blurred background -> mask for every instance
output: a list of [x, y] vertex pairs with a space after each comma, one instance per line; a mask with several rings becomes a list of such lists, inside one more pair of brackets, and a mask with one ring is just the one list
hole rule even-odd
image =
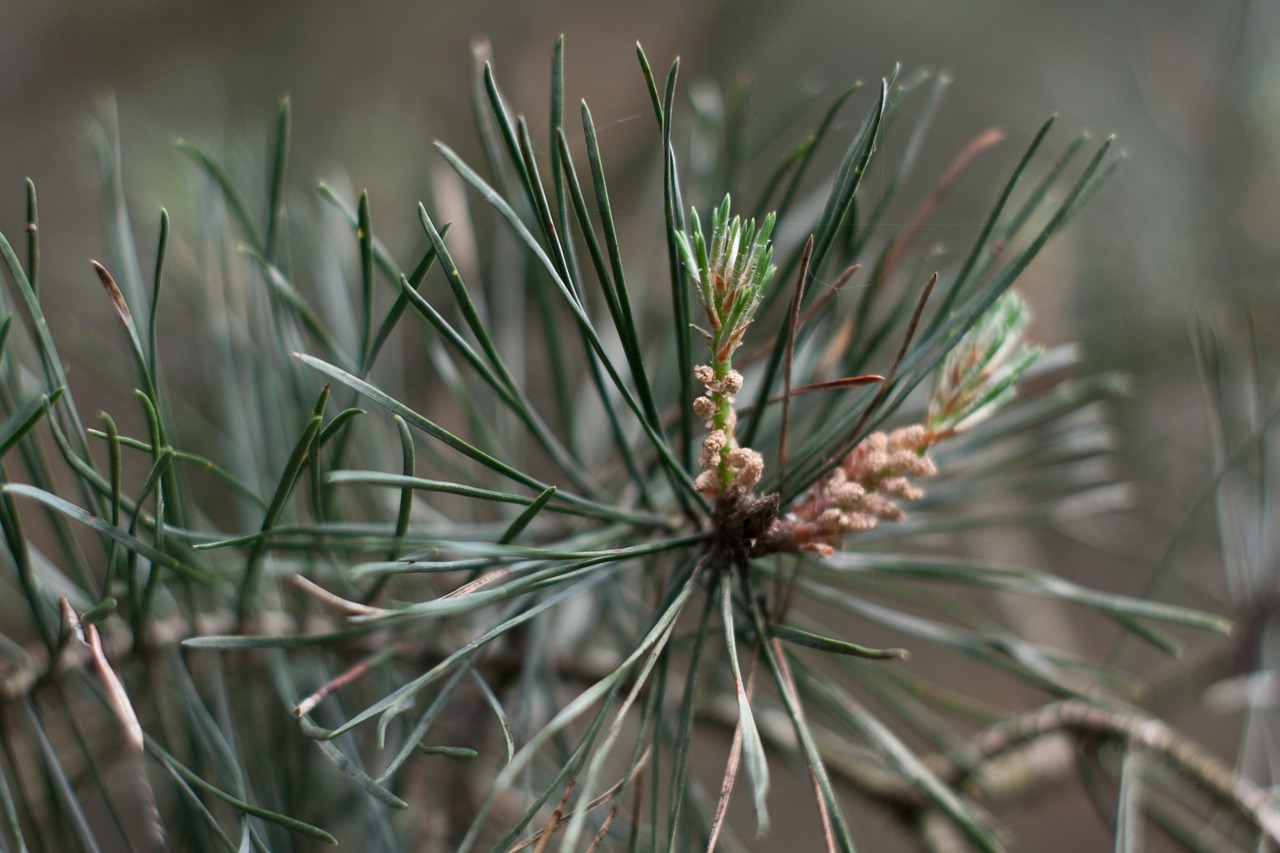
[[[640, 41], [659, 76], [677, 55], [685, 96], [703, 81], [751, 81], [750, 121], [764, 122], [799, 86], [818, 86], [826, 102], [855, 78], [875, 82], [896, 64], [946, 70], [956, 79], [926, 142], [906, 200], [917, 200], [969, 140], [997, 125], [1007, 141], [982, 157], [937, 218], [936, 237], [973, 232], [1017, 156], [1048, 115], [1059, 115], [1057, 146], [1080, 129], [1115, 136], [1130, 156], [1116, 177], [1035, 264], [1020, 287], [1037, 312], [1036, 337], [1051, 344], [1079, 340], [1089, 366], [1127, 370], [1134, 393], [1115, 408], [1118, 475], [1133, 484], [1131, 507], [1037, 537], [1003, 538], [983, 546], [1008, 550], [1010, 558], [1114, 591], [1142, 593], [1156, 577], [1158, 596], [1242, 617], [1234, 640], [1200, 638], [1155, 708], [1233, 763], [1242, 752], [1257, 782], [1275, 782], [1270, 762], [1280, 750], [1246, 731], [1245, 703], [1225, 688], [1207, 705], [1203, 691], [1231, 675], [1262, 668], [1279, 572], [1268, 531], [1277, 506], [1265, 484], [1265, 453], [1247, 455], [1257, 482], [1229, 507], [1249, 544], [1222, 558], [1212, 489], [1215, 479], [1214, 442], [1234, 447], [1273, 411], [1280, 294], [1280, 4], [1274, 0], [1076, 0], [1070, 3], [802, 0], [782, 3], [562, 0], [532, 4], [478, 0], [468, 3], [327, 0], [199, 3], [143, 0], [97, 3], [0, 1], [0, 230], [16, 244], [25, 226], [23, 179], [32, 177], [40, 193], [44, 289], [65, 304], [53, 318], [55, 336], [114, 322], [87, 261], [105, 253], [104, 203], [92, 135], [118, 121], [128, 202], [144, 246], [151, 244], [161, 204], [173, 212], [175, 232], [205, 186], [172, 142], [181, 135], [215, 152], [239, 148], [263, 158], [277, 99], [288, 93], [294, 108], [292, 191], [301, 197], [317, 180], [370, 191], [378, 231], [391, 246], [416, 234], [415, 204], [431, 196], [437, 138], [470, 156], [478, 143], [467, 95], [472, 44], [485, 37], [510, 108], [529, 115], [535, 138], [545, 138], [550, 53], [557, 35], [566, 35], [567, 95], [590, 103], [614, 183], [651, 190], [657, 167], [653, 116], [633, 47]], [[1192, 350], [1196, 323], [1212, 325], [1228, 353], [1228, 397], [1207, 411]], [[657, 233], [659, 208], [647, 196], [622, 215], [645, 240]], [[1107, 653], [1115, 638], [1068, 629], [1054, 640], [1094, 655]], [[1080, 850], [1107, 837], [1074, 821], [1057, 850]], [[1025, 825], [1072, 819], [1051, 804], [1028, 810]], [[71, 374], [82, 400], [92, 401], [93, 369]], [[849, 109], [834, 137], [848, 139], [866, 106]], [[1134, 654], [1128, 666], [1168, 668], [1169, 660]]]

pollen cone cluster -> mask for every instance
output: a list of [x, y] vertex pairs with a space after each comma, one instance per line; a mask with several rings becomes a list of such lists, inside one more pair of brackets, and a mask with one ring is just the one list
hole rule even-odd
[[808, 552], [827, 557], [840, 547], [846, 535], [874, 529], [881, 521], [900, 522], [907, 516], [901, 504], [917, 501], [924, 493], [912, 482], [913, 478], [932, 476], [937, 470], [925, 454], [933, 436], [919, 423], [889, 432], [875, 432], [859, 443], [839, 465], [814, 485], [773, 528], [768, 535], [768, 546], [771, 550]]
[[881, 522], [902, 522], [907, 516], [903, 505], [919, 500], [924, 492], [912, 481], [937, 473], [926, 453], [931, 447], [986, 420], [1013, 397], [1016, 382], [1041, 354], [1040, 348], [1026, 345], [1021, 338], [1030, 320], [1026, 305], [1014, 292], [1002, 295], [963, 338], [959, 339], [939, 369], [925, 418], [927, 422], [868, 435], [828, 474], [815, 483], [789, 511], [774, 521], [757, 546], [763, 552], [790, 551], [829, 556], [842, 547], [846, 536], [876, 528]]
[[[729, 370], [723, 379], [716, 379], [713, 367], [701, 364], [695, 370], [695, 377], [704, 384], [707, 393], [694, 400], [694, 411], [697, 416], [706, 419], [709, 432], [703, 443], [699, 461], [702, 472], [695, 481], [695, 486], [706, 496], [735, 500], [749, 492], [759, 482], [764, 470], [763, 456], [753, 449], [737, 446], [733, 436], [736, 419], [732, 406], [734, 399], [732, 395], [741, 389], [743, 376], [735, 370]], [[716, 419], [724, 406], [729, 412], [722, 423]]]

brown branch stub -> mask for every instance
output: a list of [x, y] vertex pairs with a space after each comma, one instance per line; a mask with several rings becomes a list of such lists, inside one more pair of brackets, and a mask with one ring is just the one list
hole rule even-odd
[[114, 279], [104, 266], [94, 259], [91, 263], [102, 284], [106, 290], [119, 317], [128, 326], [132, 321], [131, 312], [117, 284]]
[[363, 616], [380, 615], [389, 612], [385, 609], [349, 600], [337, 595], [304, 576], [299, 574], [290, 576], [290, 581], [303, 592], [321, 602], [348, 616]]
[[99, 634], [95, 625], [91, 624], [84, 628], [84, 640], [90, 650], [96, 670], [106, 690], [111, 708], [119, 720], [124, 730], [128, 744], [139, 754], [144, 750], [144, 737], [143, 730], [123, 683], [106, 657]]

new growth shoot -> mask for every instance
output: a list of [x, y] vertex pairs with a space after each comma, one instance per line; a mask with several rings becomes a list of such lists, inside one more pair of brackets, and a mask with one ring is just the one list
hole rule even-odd
[[760, 480], [764, 467], [762, 456], [755, 450], [739, 446], [735, 437], [736, 415], [733, 407], [734, 395], [742, 389], [743, 376], [732, 367], [732, 360], [777, 269], [771, 264], [772, 248], [769, 241], [776, 217], [771, 212], [757, 228], [754, 219], [743, 223], [739, 217], [729, 218], [731, 200], [727, 195], [719, 208], [713, 211], [709, 246], [696, 211], [692, 213], [693, 235], [676, 234], [687, 268], [693, 278], [709, 327], [694, 326], [702, 333], [711, 352], [711, 363], [696, 366], [693, 373], [707, 392], [693, 402], [695, 415], [706, 420], [710, 431], [703, 444], [699, 462], [703, 470], [694, 484], [706, 497], [719, 497], [727, 506], [740, 502]]

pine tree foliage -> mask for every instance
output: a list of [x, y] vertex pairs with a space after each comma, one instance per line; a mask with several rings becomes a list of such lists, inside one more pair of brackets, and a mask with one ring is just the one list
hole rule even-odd
[[[35, 186], [28, 186], [28, 234], [0, 245], [8, 286], [0, 329], [0, 509], [3, 649], [0, 841], [17, 850], [292, 850], [340, 840], [358, 850], [741, 850], [776, 823], [779, 787], [807, 786], [813, 820], [831, 850], [853, 850], [862, 830], [850, 816], [849, 785], [886, 807], [924, 840], [998, 851], [1010, 840], [974, 785], [989, 759], [1054, 730], [1101, 725], [1121, 747], [1120, 839], [1173, 796], [1151, 767], [1126, 673], [1028, 640], [983, 607], [991, 590], [1091, 609], [1168, 652], [1180, 631], [1226, 628], [1219, 617], [955, 553], [953, 533], [998, 523], [1045, 523], [1110, 504], [1116, 485], [1089, 463], [1109, 452], [1099, 406], [1124, 390], [1120, 376], [1079, 374], [1070, 353], [1026, 340], [1027, 309], [1010, 288], [1120, 162], [1110, 142], [1057, 141], [1052, 119], [1012, 159], [968, 245], [938, 257], [924, 249], [929, 222], [948, 189], [994, 138], [981, 136], [923, 200], [899, 199], [949, 81], [920, 72], [785, 106], [770, 123], [747, 125], [745, 90], [689, 114], [673, 62], [663, 79], [637, 51], [652, 103], [651, 156], [661, 188], [618, 200], [589, 108], [566, 106], [563, 43], [553, 53], [549, 136], [540, 140], [504, 100], [489, 64], [477, 57], [472, 86], [482, 157], [464, 160], [447, 141], [435, 146], [474, 212], [450, 222], [428, 202], [415, 211], [417, 246], [389, 246], [377, 237], [372, 199], [323, 184], [309, 195], [288, 171], [291, 105], [281, 102], [270, 151], [254, 168], [184, 140], [179, 147], [208, 188], [197, 222], [159, 221], [158, 237], [137, 239], [110, 141], [103, 155], [112, 255], [94, 270], [115, 317], [87, 371], [45, 316], [41, 275]], [[992, 701], [987, 679], [932, 682], [908, 656], [925, 650], [1029, 689], [1058, 714], [1027, 723]], [[78, 408], [74, 393], [95, 378], [132, 391], [99, 416]], [[1274, 834], [1266, 809], [1232, 788], [1241, 823]], [[729, 742], [709, 774], [695, 740], [712, 730]], [[648, 242], [615, 212], [638, 209], [661, 230]]]

